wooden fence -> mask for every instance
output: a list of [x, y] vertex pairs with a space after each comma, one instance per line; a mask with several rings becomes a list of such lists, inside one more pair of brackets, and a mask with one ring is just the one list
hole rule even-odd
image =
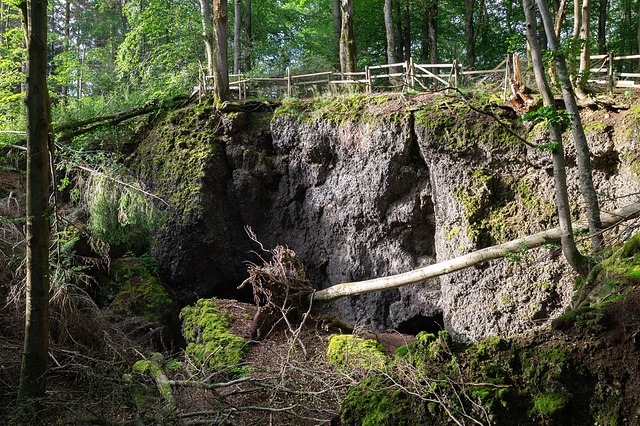
[[[366, 66], [363, 72], [345, 73], [333, 71], [294, 75], [288, 70], [287, 75], [279, 77], [249, 77], [242, 74], [230, 74], [230, 88], [240, 101], [249, 98], [279, 99], [286, 97], [306, 97], [318, 95], [324, 92], [348, 87], [352, 90], [372, 93], [376, 91], [403, 90], [427, 91], [447, 87], [458, 87], [463, 81], [466, 86], [482, 84], [489, 81], [504, 88], [504, 95], [507, 95], [509, 73], [507, 69], [508, 57], [494, 68], [489, 70], [465, 70], [456, 60], [452, 63], [428, 64], [415, 64], [412, 58], [405, 62], [372, 66]], [[616, 87], [631, 87], [637, 84], [632, 80], [620, 80], [619, 77], [640, 79], [640, 73], [613, 72], [613, 61], [640, 59], [640, 55], [626, 56], [615, 56], [611, 55], [591, 55], [593, 65], [591, 72], [595, 78], [591, 81], [601, 84], [607, 84], [610, 90]], [[210, 89], [210, 85], [203, 83], [212, 80], [212, 76], [204, 76], [200, 90]], [[523, 71], [527, 68], [523, 65]]]

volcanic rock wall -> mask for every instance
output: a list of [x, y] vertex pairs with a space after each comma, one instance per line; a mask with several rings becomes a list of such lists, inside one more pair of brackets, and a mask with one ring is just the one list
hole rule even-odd
[[[142, 176], [160, 193], [177, 200], [166, 228], [159, 236], [153, 251], [162, 272], [187, 301], [195, 297], [247, 297], [234, 289], [246, 275], [246, 261], [259, 261], [260, 247], [247, 237], [243, 226], [251, 226], [266, 249], [280, 243], [292, 249], [301, 257], [316, 288], [323, 288], [343, 282], [362, 280], [403, 272], [556, 226], [551, 158], [548, 154], [521, 144], [493, 120], [472, 111], [421, 105], [402, 109], [401, 113], [372, 115], [359, 119], [341, 121], [285, 113], [243, 112], [218, 116], [213, 109], [188, 110], [164, 119], [143, 136], [134, 161]], [[325, 307], [348, 322], [378, 329], [396, 328], [408, 332], [445, 328], [461, 339], [475, 340], [491, 335], [507, 335], [542, 325], [558, 314], [571, 302], [574, 276], [557, 251], [548, 248], [522, 253], [407, 287], [342, 299]], [[614, 116], [620, 125], [606, 124], [611, 115], [584, 118], [600, 124], [587, 128], [593, 153], [594, 178], [605, 209], [612, 209], [637, 200], [637, 196], [614, 198], [640, 192], [637, 173], [638, 121], [632, 112]], [[567, 140], [569, 187], [576, 217], [581, 211], [572, 142]], [[159, 161], [176, 169], [163, 180], [157, 179]], [[501, 118], [517, 132], [526, 133], [506, 111]], [[544, 131], [536, 130], [532, 140], [544, 140]], [[179, 196], [181, 187], [190, 192], [189, 197]]]

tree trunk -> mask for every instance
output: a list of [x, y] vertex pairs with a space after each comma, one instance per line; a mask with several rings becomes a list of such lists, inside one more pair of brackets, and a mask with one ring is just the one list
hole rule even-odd
[[[70, 9], [71, 1], [67, 0], [65, 5], [64, 26], [64, 46], [63, 50], [64, 52], [68, 51], [70, 44], [71, 39], [70, 36], [70, 16], [71, 12]], [[69, 88], [67, 84], [64, 84], [61, 88], [61, 100], [63, 104], [67, 104], [68, 90]]]
[[227, 0], [214, 0], [213, 5], [213, 21], [214, 25], [213, 32], [213, 55], [214, 61], [213, 66], [214, 88], [214, 97], [217, 103], [223, 102], [229, 100], [229, 85], [227, 55], [228, 27], [228, 17]]
[[607, 14], [608, 0], [599, 0], [598, 5], [598, 53], [602, 55], [607, 53], [606, 40], [606, 24]]
[[394, 12], [394, 32], [396, 51], [396, 58], [399, 62], [403, 60], [403, 44], [402, 35], [403, 37], [402, 28], [402, 16], [401, 9], [400, 0], [393, 0]]
[[244, 72], [250, 72], [252, 68], [251, 57], [251, 50], [253, 46], [252, 29], [252, 0], [245, 0], [244, 26], [245, 30], [245, 46], [243, 51], [244, 55]]
[[357, 72], [357, 55], [353, 19], [353, 7], [352, 0], [341, 0], [342, 22], [340, 45], [340, 55], [341, 71], [344, 73]]
[[574, 16], [573, 35], [573, 39], [578, 40], [580, 37], [580, 31], [582, 24], [582, 15], [581, 0], [574, 0]]
[[465, 41], [467, 58], [466, 61], [466, 65], [468, 69], [473, 69], [475, 65], [475, 39], [474, 22], [473, 18], [474, 12], [475, 0], [464, 0], [465, 8]]
[[[411, 284], [419, 283], [423, 281], [471, 267], [489, 261], [503, 257], [510, 253], [517, 253], [547, 244], [560, 242], [564, 231], [559, 227], [502, 244], [481, 249], [466, 255], [397, 275], [364, 281], [338, 284], [316, 292], [313, 296], [313, 302], [321, 304], [328, 303], [344, 297], [353, 296], [379, 291], [397, 288]], [[636, 203], [603, 215], [603, 225], [608, 227], [640, 216], [640, 203]], [[584, 229], [580, 224], [577, 229]]]
[[[429, 59], [432, 64], [438, 63], [437, 54], [437, 26], [438, 4], [438, 0], [431, 0], [429, 7], [429, 38], [430, 52]], [[435, 68], [432, 72], [436, 74], [439, 72]]]
[[407, 1], [404, 6], [404, 16], [403, 35], [404, 51], [404, 55], [405, 61], [408, 61], [411, 56], [411, 42], [410, 23], [411, 19], [410, 15], [409, 2]]
[[602, 228], [600, 217], [600, 211], [597, 194], [592, 179], [591, 156], [587, 141], [581, 121], [579, 110], [577, 106], [574, 92], [570, 81], [565, 58], [560, 49], [560, 45], [555, 33], [551, 16], [547, 4], [544, 0], [536, 0], [540, 10], [545, 29], [547, 33], [550, 45], [550, 49], [554, 54], [559, 79], [566, 108], [572, 119], [572, 133], [576, 146], [580, 188], [585, 201], [590, 233], [592, 237], [593, 251], [599, 250], [603, 243], [603, 238], [600, 232]]
[[47, 41], [47, 0], [31, 0], [26, 2], [25, 30], [27, 35], [27, 91], [26, 95], [27, 135], [27, 224], [26, 231], [27, 251], [26, 256], [27, 274], [26, 321], [24, 346], [18, 398], [45, 397], [49, 334], [49, 235], [50, 229], [48, 208], [49, 192], [49, 151], [48, 147], [50, 119], [50, 108], [46, 81], [47, 61], [46, 45]]
[[334, 50], [333, 54], [334, 56], [333, 61], [336, 65], [340, 65], [340, 49], [341, 27], [341, 15], [340, 0], [332, 0], [333, 8], [333, 30]]
[[394, 30], [393, 13], [392, 6], [392, 0], [384, 0], [384, 16], [386, 36], [387, 51], [387, 63], [390, 64], [396, 63], [396, 55], [395, 57], [396, 50]]
[[241, 61], [241, 26], [242, 24], [241, 13], [242, 0], [235, 0], [234, 5], [234, 66], [233, 71], [236, 75], [240, 73]]
[[591, 8], [591, 0], [583, 0], [582, 13], [582, 24], [580, 30], [580, 39], [584, 41], [580, 56], [580, 66], [579, 70], [580, 72], [579, 83], [577, 89], [577, 91], [580, 96], [585, 96], [584, 90], [586, 89], [590, 66], [590, 30]]
[[[562, 134], [559, 124], [550, 127], [551, 138], [554, 145], [552, 152], [552, 157], [554, 169], [554, 178], [557, 207], [561, 232], [561, 242], [564, 255], [571, 267], [582, 276], [587, 276], [586, 262], [579, 252], [574, 241], [566, 181], [566, 175]], [[542, 56], [536, 35], [537, 29], [535, 12], [532, 0], [523, 0], [523, 8], [525, 13], [527, 32], [527, 38], [532, 57], [534, 72], [538, 88], [542, 96], [544, 105], [551, 108], [555, 111], [555, 103], [545, 75]]]
[[209, 0], [200, 0], [201, 15], [202, 35], [204, 42], [207, 61], [207, 75], [212, 76], [214, 72], [213, 45], [213, 37], [212, 18]]

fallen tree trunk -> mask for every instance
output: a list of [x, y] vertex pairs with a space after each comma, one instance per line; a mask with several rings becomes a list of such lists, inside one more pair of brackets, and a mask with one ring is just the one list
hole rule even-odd
[[[342, 283], [314, 293], [312, 302], [321, 304], [328, 303], [344, 297], [359, 295], [376, 291], [392, 289], [412, 284], [457, 271], [505, 256], [510, 253], [517, 253], [547, 244], [560, 242], [561, 231], [558, 227], [499, 245], [489, 247], [475, 251], [466, 255], [397, 275], [358, 282]], [[640, 203], [635, 203], [608, 213], [602, 213], [601, 217], [603, 229], [610, 227], [626, 220], [640, 216]], [[587, 223], [578, 223], [575, 231], [588, 230]]]

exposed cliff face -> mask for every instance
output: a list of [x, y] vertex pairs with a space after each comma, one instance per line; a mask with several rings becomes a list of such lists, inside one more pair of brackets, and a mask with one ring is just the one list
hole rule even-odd
[[[337, 123], [334, 116], [310, 120], [307, 115], [281, 114], [269, 121], [271, 113], [243, 113], [224, 116], [220, 121], [210, 109], [182, 113], [199, 117], [183, 125], [159, 124], [141, 144], [138, 153], [140, 171], [148, 170], [167, 154], [178, 170], [195, 169], [197, 174], [175, 173], [170, 185], [199, 185], [192, 198], [196, 206], [185, 214], [177, 214], [159, 238], [153, 253], [174, 286], [191, 296], [231, 295], [244, 276], [243, 260], [258, 260], [247, 251], [259, 249], [244, 233], [243, 226], [250, 225], [265, 246], [288, 245], [306, 263], [313, 283], [320, 288], [347, 281], [355, 281], [399, 273], [554, 226], [553, 183], [550, 156], [522, 145], [490, 119], [462, 108], [457, 111], [421, 103], [404, 105], [393, 116], [378, 115]], [[377, 328], [432, 329], [442, 325], [460, 338], [473, 340], [492, 335], [507, 335], [539, 325], [558, 314], [571, 302], [573, 276], [561, 258], [542, 248], [518, 262], [501, 260], [403, 288], [339, 300], [326, 307], [347, 321]], [[609, 197], [640, 192], [635, 158], [639, 146], [636, 114], [628, 113], [627, 126], [589, 127], [597, 189]], [[576, 214], [580, 213], [574, 155], [568, 149], [569, 181]], [[191, 151], [207, 154], [179, 160], [176, 151]], [[603, 201], [608, 210], [636, 200]], [[169, 196], [169, 188], [156, 183], [158, 190]], [[507, 114], [502, 118], [517, 127]], [[154, 180], [153, 173], [146, 173], [147, 179]]]

